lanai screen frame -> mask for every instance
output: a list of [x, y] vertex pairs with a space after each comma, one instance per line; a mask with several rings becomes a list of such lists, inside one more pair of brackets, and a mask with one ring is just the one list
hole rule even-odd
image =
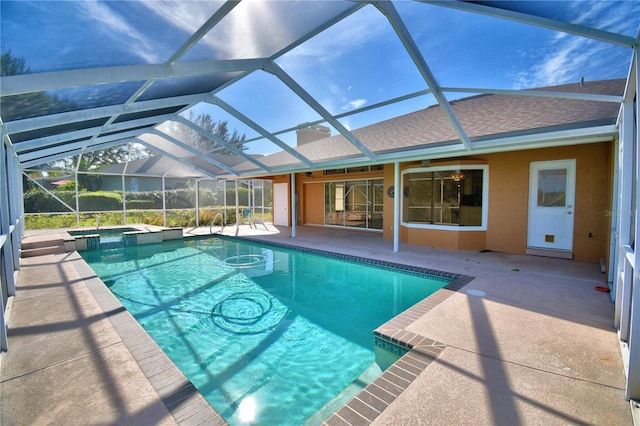
[[[22, 177], [58, 201], [65, 211], [48, 212], [24, 212], [25, 222], [29, 216], [42, 216], [71, 215], [75, 216], [75, 227], [92, 226], [98, 227], [140, 224], [140, 221], [128, 221], [128, 212], [135, 215], [146, 214], [162, 214], [162, 223], [150, 223], [159, 226], [208, 226], [217, 213], [222, 214], [223, 226], [233, 224], [228, 221], [236, 218], [235, 223], [239, 223], [241, 210], [247, 208], [251, 210], [253, 217], [260, 217], [263, 223], [265, 217], [272, 217], [272, 202], [269, 181], [257, 179], [213, 179], [190, 168], [175, 169], [176, 163], [162, 163], [159, 171], [142, 173], [138, 170], [129, 171], [129, 165], [136, 161], [126, 161], [115, 166], [122, 171], [80, 170], [81, 157], [77, 157], [73, 170], [40, 167], [36, 169], [26, 169], [22, 171]], [[121, 209], [95, 210], [81, 208], [79, 201], [81, 192], [79, 175], [84, 175], [96, 179], [111, 179], [116, 182], [116, 187], [112, 184], [110, 188], [101, 190], [123, 193]], [[132, 179], [153, 180], [159, 187], [154, 190], [162, 192], [162, 207], [141, 209], [129, 206], [130, 200], [125, 194], [135, 192], [129, 185]], [[56, 193], [45, 187], [43, 178], [38, 179], [30, 175], [36, 173], [44, 175], [52, 173], [66, 173], [67, 181], [74, 182], [75, 202], [70, 205], [59, 198]], [[191, 206], [169, 208], [165, 194], [174, 187], [167, 186], [167, 181], [186, 181], [195, 196]], [[221, 203], [211, 206], [202, 203], [201, 190], [204, 182], [213, 182], [213, 189], [221, 199]], [[166, 214], [179, 213], [193, 211], [194, 224], [175, 224]], [[122, 221], [118, 220], [112, 223], [104, 218], [110, 215], [120, 213]], [[234, 195], [240, 187], [246, 188], [246, 196], [231, 195], [227, 192], [233, 189]], [[201, 221], [201, 214], [208, 210], [210, 211], [207, 218]], [[154, 156], [138, 160], [143, 163]], [[57, 181], [60, 177], [48, 179]], [[27, 223], [26, 229], [32, 229]], [[255, 196], [257, 190], [259, 197]]]
[[[287, 44], [264, 56], [186, 62], [180, 60], [228, 15], [241, 3], [227, 0], [196, 29], [166, 61], [158, 63], [55, 70], [47, 72], [2, 77], [0, 96], [19, 96], [43, 91], [139, 81], [144, 83], [122, 103], [16, 120], [2, 119], [2, 143], [0, 148], [0, 232], [2, 311], [8, 297], [15, 294], [14, 272], [19, 269], [19, 247], [24, 225], [23, 219], [21, 171], [25, 168], [63, 158], [86, 151], [129, 142], [147, 134], [155, 135], [182, 151], [182, 157], [168, 151], [163, 153], [188, 164], [193, 157], [205, 158], [169, 136], [157, 133], [156, 126], [170, 119], [191, 126], [176, 115], [202, 102], [213, 103], [244, 123], [288, 155], [287, 163], [268, 165], [261, 159], [246, 155], [209, 134], [202, 133], [223, 149], [227, 149], [244, 158], [246, 164], [227, 164], [207, 152], [211, 178], [247, 178], [291, 172], [293, 185], [295, 172], [353, 165], [399, 162], [416, 155], [436, 157], [466, 155], [476, 152], [474, 144], [452, 109], [445, 93], [495, 93], [513, 95], [561, 97], [574, 96], [563, 93], [549, 93], [470, 87], [442, 87], [433, 73], [393, 2], [346, 2], [307, 31], [303, 31]], [[405, 99], [427, 94], [433, 97], [443, 112], [457, 137], [445, 146], [419, 151], [380, 154], [372, 151], [338, 120], [347, 115], [331, 114], [275, 61], [281, 56], [368, 5], [375, 7], [390, 23], [428, 88], [378, 103], [375, 107], [383, 107]], [[552, 17], [544, 7], [537, 9], [533, 2], [481, 2], [421, 0], [429, 4], [526, 24], [624, 47], [630, 50], [628, 86], [623, 99], [588, 95], [584, 99], [622, 104], [618, 145], [620, 149], [617, 166], [616, 199], [611, 211], [635, 213], [630, 215], [619, 214], [614, 221], [612, 250], [618, 266], [612, 285], [616, 299], [616, 325], [622, 328], [621, 339], [627, 346], [630, 365], [640, 365], [640, 317], [639, 256], [635, 256], [633, 241], [640, 241], [640, 224], [636, 211], [640, 198], [638, 140], [638, 51], [640, 32], [634, 35], [622, 34]], [[320, 116], [318, 123], [327, 123], [341, 134], [356, 155], [333, 160], [313, 161], [283, 143], [279, 136], [310, 124], [275, 131], [266, 129], [216, 96], [217, 90], [233, 85], [254, 71], [263, 71], [276, 78]], [[157, 80], [204, 76], [213, 70], [218, 74], [212, 91], [146, 100], [147, 89]], [[627, 370], [627, 398], [640, 401], [640, 370]], [[512, 149], [526, 140], [517, 140], [509, 147], [496, 140], [483, 142], [483, 148], [489, 150]], [[7, 350], [5, 316], [0, 316], [0, 350]], [[80, 127], [49, 135], [49, 130], [58, 126]], [[14, 136], [30, 132], [39, 136], [17, 142]], [[138, 118], [118, 122], [118, 118], [129, 114], [139, 114]], [[101, 117], [107, 117], [102, 124], [92, 127], [88, 123]], [[565, 134], [567, 138], [581, 136], [579, 130]], [[603, 129], [603, 134], [611, 135], [611, 129]]]

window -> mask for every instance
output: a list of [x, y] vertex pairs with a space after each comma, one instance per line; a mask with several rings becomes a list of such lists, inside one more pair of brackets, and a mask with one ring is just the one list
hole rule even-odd
[[464, 166], [460, 168], [449, 166], [406, 170], [403, 174], [402, 208], [402, 217], [403, 225], [429, 228], [433, 227], [476, 230], [486, 229], [487, 182], [488, 166]]
[[565, 207], [566, 203], [567, 169], [551, 169], [547, 170], [538, 170], [538, 190], [537, 203], [538, 207]]

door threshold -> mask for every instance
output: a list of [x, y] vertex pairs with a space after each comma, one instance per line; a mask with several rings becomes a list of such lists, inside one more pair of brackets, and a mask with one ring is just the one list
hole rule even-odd
[[571, 251], [563, 250], [552, 249], [536, 248], [526, 248], [526, 254], [529, 255], [548, 257], [567, 259], [573, 259], [573, 254]]

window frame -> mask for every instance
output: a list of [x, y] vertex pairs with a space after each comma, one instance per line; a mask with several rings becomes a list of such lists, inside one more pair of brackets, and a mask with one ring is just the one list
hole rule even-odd
[[405, 202], [407, 198], [404, 193], [406, 191], [395, 191], [401, 196], [400, 201], [400, 222], [402, 226], [415, 229], [434, 229], [439, 230], [464, 232], [473, 231], [487, 231], [489, 203], [489, 165], [450, 164], [452, 165], [410, 168], [403, 170], [400, 177], [400, 184], [404, 186], [405, 176], [409, 174], [431, 172], [465, 170], [483, 170], [482, 191], [482, 201], [481, 226], [466, 226], [438, 224], [429, 224], [409, 222], [405, 221]]

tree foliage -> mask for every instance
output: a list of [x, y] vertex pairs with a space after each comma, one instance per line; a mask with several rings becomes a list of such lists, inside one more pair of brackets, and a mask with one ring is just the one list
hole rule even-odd
[[[72, 102], [46, 92], [39, 92], [2, 97], [1, 102], [3, 120], [8, 121], [64, 112], [78, 109], [77, 105]], [[136, 144], [125, 144], [95, 151], [84, 152], [78, 164], [78, 156], [59, 161], [57, 168], [74, 170], [77, 164], [79, 171], [99, 171], [101, 165], [115, 164], [148, 156], [149, 152], [146, 147]], [[237, 151], [245, 150], [244, 144], [246, 136], [235, 130], [230, 130], [227, 121], [223, 120], [216, 121], [207, 113], [197, 115], [191, 110], [188, 115], [188, 119], [206, 132], [219, 138]], [[236, 155], [234, 151], [197, 131], [187, 126], [177, 126], [178, 139], [204, 152], [222, 155]], [[2, 76], [27, 74], [31, 72], [24, 58], [15, 56], [9, 48], [0, 52], [0, 70]]]
[[31, 71], [26, 65], [25, 59], [21, 57], [17, 57], [12, 54], [11, 49], [0, 51], [0, 76], [21, 75], [30, 73]]
[[148, 151], [144, 146], [137, 144], [123, 144], [105, 149], [88, 152], [82, 154], [82, 158], [79, 167], [79, 171], [99, 170], [102, 165], [116, 164], [128, 161], [148, 157]]
[[[2, 117], [5, 122], [17, 119], [29, 118], [37, 116], [68, 111], [74, 109], [74, 104], [43, 92], [32, 93], [2, 97], [0, 101], [1, 103]], [[0, 53], [0, 76], [6, 76], [27, 74], [32, 73], [24, 58], [13, 55], [11, 49], [3, 50]]]
[[[217, 136], [227, 144], [233, 147], [239, 151], [246, 149], [243, 145], [246, 138], [245, 134], [241, 134], [235, 129], [231, 131], [226, 120], [220, 120], [216, 121], [207, 113], [196, 115], [194, 111], [190, 110], [187, 119], [210, 134]], [[234, 155], [234, 152], [220, 145], [214, 140], [187, 126], [179, 126], [177, 138], [191, 146], [196, 148], [203, 152], [230, 155]]]
[[[62, 112], [77, 109], [74, 103], [44, 92], [40, 92], [4, 97], [1, 101], [3, 119], [7, 121]], [[114, 164], [132, 159], [140, 158], [148, 155], [148, 151], [144, 146], [137, 144], [131, 145], [125, 144], [100, 150], [83, 153], [78, 169], [84, 171], [106, 164]], [[24, 58], [15, 56], [10, 49], [0, 51], [0, 75], [5, 76], [29, 74], [31, 71]], [[66, 169], [70, 168], [74, 169], [77, 163], [77, 155], [61, 161], [59, 166]]]

